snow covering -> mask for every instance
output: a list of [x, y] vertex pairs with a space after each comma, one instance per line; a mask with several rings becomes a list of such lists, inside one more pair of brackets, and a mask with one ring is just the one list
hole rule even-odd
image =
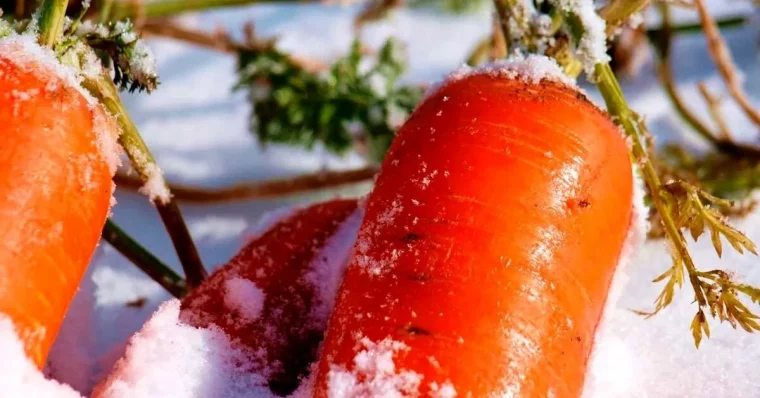
[[250, 357], [255, 354], [242, 349], [220, 329], [213, 325], [207, 328], [196, 328], [179, 322], [180, 302], [174, 298], [163, 304], [138, 334], [131, 339], [124, 358], [117, 363], [110, 377], [92, 393], [93, 398], [123, 398], [127, 397], [156, 398], [172, 397], [177, 398], [222, 397], [236, 398], [268, 396], [265, 379], [262, 375], [250, 371]]
[[[688, 286], [679, 291], [673, 305], [647, 321], [629, 310], [649, 308], [662, 287], [650, 282], [671, 264], [663, 241], [646, 241], [618, 268], [592, 354], [583, 398], [686, 397], [752, 397], [760, 390], [760, 337], [712, 322], [711, 337], [695, 350], [688, 327], [695, 310]], [[127, 105], [170, 181], [214, 187], [252, 178], [275, 178], [311, 172], [323, 168], [342, 169], [362, 166], [362, 160], [353, 153], [343, 159], [328, 155], [321, 147], [309, 153], [276, 146], [260, 151], [247, 129], [249, 114], [244, 93], [229, 93], [235, 81], [233, 57], [165, 40], [151, 40], [162, 71], [162, 87], [151, 96], [124, 96]], [[124, 354], [126, 342], [169, 296], [105, 243], [93, 259], [92, 289], [83, 289], [79, 295], [92, 295], [93, 305], [74, 306], [69, 316], [86, 321], [67, 321], [61, 333], [93, 333], [90, 345], [63, 338], [55, 344], [77, 346], [54, 350], [50, 357], [51, 367], [66, 368], [77, 349], [95, 351], [91, 379], [101, 381], [113, 362]], [[490, 31], [490, 16], [487, 12], [463, 18], [406, 10], [395, 13], [388, 22], [368, 26], [362, 36], [370, 46], [378, 46], [391, 34], [409, 42], [411, 80], [421, 82], [437, 81], [457, 66], [475, 44]], [[306, 56], [329, 58], [344, 53], [353, 37], [350, 17], [358, 8], [324, 7], [318, 4], [293, 6], [269, 5], [199, 14], [185, 19], [206, 28], [222, 22], [235, 32], [249, 19], [255, 19], [258, 35], [281, 34], [280, 46]], [[182, 207], [192, 232], [213, 216], [218, 233], [195, 235], [205, 264], [223, 264], [243, 243], [240, 225], [253, 225], [268, 211], [308, 200], [319, 200], [339, 194], [363, 195], [367, 184], [296, 197], [221, 205]], [[679, 121], [656, 79], [650, 62], [636, 79], [622, 83], [633, 109], [643, 115], [660, 142], [679, 140], [699, 149], [704, 147]], [[119, 206], [114, 209], [114, 219], [149, 249], [181, 272], [169, 239], [149, 203], [140, 196], [118, 191]], [[694, 82], [705, 81], [712, 85], [718, 81], [701, 37], [685, 35], [677, 38], [672, 52], [678, 84], [689, 104], [697, 113], [707, 114]], [[701, 269], [725, 268], [734, 271], [745, 281], [760, 284], [758, 258], [728, 252], [719, 260], [707, 239], [689, 247]], [[746, 77], [749, 94], [760, 92], [756, 54], [756, 27], [727, 31], [727, 40]], [[164, 396], [183, 397], [183, 386], [171, 377], [186, 377], [173, 367], [148, 367], [145, 375]], [[741, 111], [728, 103], [723, 107], [734, 131], [746, 140], [755, 139], [756, 129], [745, 120]], [[224, 347], [225, 342], [214, 338], [213, 330], [192, 339], [198, 366], [208, 366], [206, 347]], [[717, 16], [731, 15], [752, 9], [748, 2], [709, 1]], [[752, 240], [760, 241], [760, 212], [735, 222]], [[88, 395], [92, 386], [81, 386], [82, 376], [55, 371], [54, 376]], [[166, 316], [169, 325], [176, 323], [177, 304], [168, 302], [155, 317]], [[673, 8], [679, 22], [696, 22], [696, 13], [687, 9]], [[158, 333], [163, 339], [156, 350], [172, 348], [170, 334]], [[142, 296], [147, 299], [143, 308], [128, 307], [124, 304]], [[0, 392], [10, 381], [0, 360]], [[201, 381], [207, 373], [195, 370]], [[171, 371], [164, 379], [156, 373]], [[225, 220], [236, 228], [221, 226]], [[184, 328], [181, 333], [199, 333]], [[89, 309], [89, 318], [81, 315]]]

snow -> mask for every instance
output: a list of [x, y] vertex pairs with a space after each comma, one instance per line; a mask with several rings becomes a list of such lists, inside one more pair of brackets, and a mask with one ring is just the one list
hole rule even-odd
[[239, 315], [247, 322], [252, 322], [258, 319], [263, 309], [266, 296], [264, 292], [249, 280], [237, 277], [232, 277], [224, 282], [225, 294], [224, 300], [227, 307], [235, 312]]
[[124, 358], [117, 363], [110, 377], [95, 389], [92, 396], [96, 398], [120, 398], [129, 397], [152, 398], [174, 397], [179, 398], [212, 397], [237, 397], [266, 396], [265, 380], [262, 375], [249, 371], [253, 365], [250, 358], [256, 355], [240, 348], [221, 330], [213, 324], [207, 328], [196, 328], [179, 322], [180, 303], [176, 298], [163, 303], [138, 334], [132, 338]]
[[21, 342], [18, 337], [10, 319], [0, 313], [0, 363], [0, 390], [4, 396], [15, 397], [55, 398], [82, 398], [79, 394], [69, 387], [54, 380], [46, 379], [31, 361], [24, 354]]
[[[712, 337], [695, 350], [688, 327], [695, 310], [687, 285], [679, 292], [672, 306], [647, 321], [629, 309], [649, 310], [661, 287], [650, 282], [671, 264], [663, 240], [642, 243], [628, 262], [621, 263], [615, 278], [591, 359], [584, 398], [683, 397], [749, 397], [760, 391], [760, 337], [731, 329], [728, 325], [711, 324]], [[340, 169], [360, 167], [363, 160], [353, 153], [344, 158], [327, 155], [322, 148], [307, 152], [273, 146], [262, 152], [247, 129], [249, 113], [244, 93], [229, 93], [234, 81], [235, 60], [229, 56], [167, 40], [153, 40], [148, 43], [157, 56], [163, 85], [153, 95], [124, 96], [128, 107], [169, 181], [215, 187], [253, 178], [276, 178], [316, 171], [323, 168]], [[106, 376], [113, 362], [124, 354], [125, 343], [169, 296], [104, 242], [92, 261], [92, 289], [83, 289], [80, 294], [95, 297], [89, 318], [82, 316], [88, 306], [75, 306], [71, 313], [90, 322], [66, 322], [61, 333], [91, 333], [92, 342], [65, 350], [54, 349], [50, 365], [62, 369], [77, 349], [96, 352], [91, 376], [96, 382]], [[222, 23], [237, 33], [245, 20], [255, 19], [258, 35], [282, 34], [281, 47], [303, 55], [327, 59], [345, 52], [353, 36], [350, 18], [357, 7], [325, 7], [321, 5], [265, 5], [199, 14], [191, 20], [207, 29]], [[462, 18], [407, 10], [396, 12], [389, 22], [368, 26], [362, 37], [376, 47], [392, 32], [407, 42], [411, 56], [409, 81], [434, 82], [457, 67], [477, 41], [490, 31], [488, 12]], [[219, 205], [198, 206], [182, 205], [191, 231], [201, 231], [195, 237], [205, 264], [223, 264], [250, 237], [232, 233], [254, 225], [269, 211], [342, 194], [358, 196], [367, 192], [368, 184], [293, 197]], [[650, 61], [636, 79], [622, 82], [633, 109], [642, 114], [660, 143], [679, 140], [697, 149], [706, 147], [678, 120], [657, 81]], [[114, 208], [114, 219], [145, 246], [181, 273], [181, 268], [158, 217], [143, 197], [117, 190], [119, 205]], [[702, 115], [707, 113], [695, 86], [698, 81], [718, 82], [701, 37], [677, 37], [673, 51], [678, 84], [690, 107]], [[703, 269], [724, 268], [736, 271], [744, 280], [760, 285], [760, 269], [757, 257], [727, 253], [719, 260], [708, 240], [689, 244], [698, 266]], [[746, 77], [747, 93], [760, 93], [756, 45], [757, 27], [748, 27], [727, 32], [727, 41]], [[756, 129], [744, 119], [739, 109], [726, 103], [725, 111], [732, 128], [746, 140], [755, 140]], [[748, 2], [711, 0], [709, 6], [724, 17], [752, 9]], [[755, 241], [760, 241], [760, 212], [735, 223]], [[92, 386], [83, 386], [81, 375], [56, 373], [58, 380], [72, 383], [87, 396]], [[677, 21], [696, 21], [694, 11], [673, 7]], [[143, 308], [127, 307], [124, 303], [143, 297], [147, 300]], [[209, 218], [228, 221], [228, 225], [215, 221], [217, 233], [210, 232]], [[61, 339], [56, 345], [80, 345], [69, 339]], [[163, 396], [183, 397], [181, 390]], [[184, 388], [177, 383], [164, 383], [166, 387]], [[173, 340], [163, 334], [164, 346]], [[205, 338], [211, 341], [212, 332], [206, 331]], [[657, 22], [652, 13], [645, 19]], [[599, 98], [590, 88], [589, 95]], [[194, 358], [205, 358], [200, 352]]]
[[397, 370], [394, 361], [394, 356], [410, 349], [403, 343], [387, 338], [378, 342], [374, 342], [365, 337], [358, 337], [358, 343], [363, 349], [356, 354], [353, 363], [353, 370], [348, 370], [343, 367], [331, 364], [327, 379], [329, 396], [339, 398], [359, 397], [363, 398], [376, 397], [399, 398], [418, 395], [422, 376], [412, 371], [401, 369]]
[[147, 177], [147, 178], [144, 184], [139, 190], [139, 192], [147, 196], [151, 202], [156, 202], [159, 204], [166, 204], [170, 202], [171, 198], [171, 194], [164, 179], [163, 172], [155, 162], [147, 162], [147, 158], [141, 155], [137, 156], [138, 162], [143, 163], [143, 171]]

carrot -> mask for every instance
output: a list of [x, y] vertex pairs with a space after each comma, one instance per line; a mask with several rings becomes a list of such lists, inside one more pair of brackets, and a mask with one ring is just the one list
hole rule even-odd
[[329, 324], [318, 366], [315, 397], [430, 396], [491, 397], [575, 397], [580, 394], [594, 334], [632, 218], [632, 169], [623, 137], [611, 120], [574, 89], [552, 78], [517, 75], [515, 71], [490, 71], [465, 75], [447, 83], [422, 103], [398, 133], [367, 202], [365, 217]]
[[322, 339], [334, 296], [362, 215], [357, 209], [357, 200], [337, 199], [299, 210], [285, 218], [247, 245], [235, 256], [183, 299], [181, 320], [193, 326], [204, 327], [216, 324], [243, 347], [255, 354], [253, 371], [264, 374], [271, 390], [278, 394], [288, 394], [294, 390], [315, 359], [318, 346]]
[[111, 178], [115, 167], [106, 160], [104, 145], [116, 143], [116, 127], [99, 106], [94, 106], [46, 60], [37, 59], [35, 54], [27, 54], [23, 42], [6, 39], [0, 47], [0, 119], [2, 142], [0, 149], [0, 267], [0, 316], [5, 315], [11, 319], [29, 357], [41, 368], [84, 272], [95, 249], [110, 206], [113, 187]]

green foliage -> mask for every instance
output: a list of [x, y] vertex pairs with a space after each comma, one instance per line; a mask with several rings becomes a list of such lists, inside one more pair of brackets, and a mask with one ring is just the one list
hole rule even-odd
[[323, 143], [326, 148], [337, 153], [343, 153], [358, 144], [365, 143], [373, 158], [380, 159], [389, 145], [396, 130], [405, 120], [421, 98], [423, 89], [413, 86], [399, 85], [398, 80], [406, 69], [406, 63], [399, 43], [392, 39], [386, 42], [377, 55], [373, 65], [367, 68], [359, 43], [355, 42], [346, 56], [340, 59], [325, 73], [315, 73], [298, 64], [285, 54], [273, 48], [239, 50], [239, 83], [237, 88], [247, 88], [253, 108], [251, 128], [257, 135], [261, 143], [283, 143], [311, 148], [318, 142]]

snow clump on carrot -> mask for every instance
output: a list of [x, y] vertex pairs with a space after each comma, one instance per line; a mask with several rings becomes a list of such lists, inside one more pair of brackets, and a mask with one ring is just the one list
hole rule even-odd
[[416, 372], [401, 369], [397, 370], [393, 357], [410, 349], [406, 344], [388, 338], [376, 343], [365, 337], [359, 337], [358, 342], [363, 348], [354, 358], [354, 371], [349, 371], [342, 367], [332, 365], [328, 377], [328, 394], [332, 397], [385, 397], [392, 398], [418, 395], [422, 377]]
[[0, 390], [4, 396], [15, 397], [58, 398], [83, 398], [70, 387], [53, 380], [46, 379], [34, 364], [25, 355], [23, 346], [17, 334], [11, 321], [0, 313]]

